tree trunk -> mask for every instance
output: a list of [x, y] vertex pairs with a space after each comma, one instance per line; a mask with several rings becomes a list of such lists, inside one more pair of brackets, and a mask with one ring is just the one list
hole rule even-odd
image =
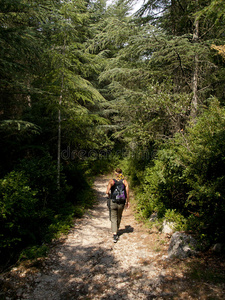
[[61, 88], [59, 100], [58, 120], [58, 141], [57, 158], [57, 188], [59, 192], [60, 190], [60, 181], [61, 157], [61, 108], [60, 108], [62, 104], [63, 97], [64, 83], [64, 64], [65, 46], [65, 41], [64, 39], [63, 51], [62, 49], [63, 61], [63, 65], [61, 81]]
[[[194, 58], [194, 63], [193, 82], [193, 96], [191, 106], [191, 117], [195, 120], [197, 116], [198, 102], [197, 89], [198, 91], [198, 75], [199, 63], [198, 58], [198, 54], [196, 51]], [[194, 27], [193, 38], [193, 42], [197, 42], [199, 38], [199, 21], [196, 16], [195, 18]], [[196, 0], [196, 9], [198, 5], [198, 0]]]
[[[57, 158], [57, 189], [60, 190], [60, 173], [61, 157], [61, 110], [59, 106], [58, 114], [58, 141]], [[62, 87], [60, 96], [59, 101], [59, 105], [60, 107], [62, 103], [63, 84], [63, 77], [62, 79]]]

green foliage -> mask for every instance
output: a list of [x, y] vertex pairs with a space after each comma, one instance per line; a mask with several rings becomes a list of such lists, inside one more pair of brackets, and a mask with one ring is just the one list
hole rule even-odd
[[128, 176], [130, 185], [134, 188], [138, 186], [142, 183], [142, 180], [146, 164], [148, 164], [150, 159], [151, 151], [152, 150], [146, 151], [139, 149], [132, 150], [128, 148], [127, 151], [122, 151], [123, 155], [120, 158], [119, 162], [120, 167], [123, 171], [126, 176]]
[[36, 209], [36, 205], [38, 200], [37, 195], [38, 191], [30, 189], [29, 180], [23, 171], [19, 172], [13, 171], [0, 180], [0, 205], [1, 217], [0, 215], [1, 232], [0, 234], [1, 238], [0, 247], [7, 248], [13, 248], [28, 238], [32, 240], [35, 238], [32, 231], [34, 221], [37, 214]]
[[[93, 162], [90, 158], [87, 164], [78, 158], [62, 162], [60, 192], [57, 188], [57, 174], [56, 161], [50, 157], [56, 157], [57, 149], [58, 113], [60, 108], [61, 115], [62, 143], [61, 149], [72, 148], [78, 151], [85, 149], [89, 151], [94, 149], [100, 152], [105, 147], [111, 148], [113, 144], [109, 139], [104, 126], [109, 124], [102, 112], [102, 104], [106, 101], [97, 88], [97, 77], [102, 68], [102, 60], [95, 55], [87, 51], [87, 40], [93, 35], [88, 25], [93, 21], [94, 16], [89, 14], [93, 7], [92, 3], [88, 4], [84, 0], [78, 1], [6, 1], [2, 0], [0, 7], [0, 24], [1, 58], [0, 66], [1, 72], [0, 92], [1, 96], [0, 108], [1, 112], [1, 150], [0, 173], [8, 183], [8, 189], [1, 201], [5, 216], [11, 220], [1, 219], [2, 231], [2, 244], [13, 254], [28, 246], [32, 250], [34, 245], [49, 242], [61, 232], [65, 233], [69, 230], [74, 216], [81, 216], [94, 200], [86, 176], [93, 174], [97, 170], [91, 170]], [[22, 174], [21, 181], [13, 187], [13, 173]], [[99, 8], [95, 7], [97, 13], [105, 4], [99, 2]], [[101, 170], [105, 170], [105, 166], [101, 163]], [[23, 205], [19, 207], [20, 197]], [[13, 210], [18, 206], [18, 213]], [[97, 169], [100, 164], [95, 161]], [[22, 198], [26, 191], [26, 197]], [[10, 202], [12, 207], [8, 207]]]
[[62, 188], [59, 195], [56, 190], [56, 186], [57, 170], [55, 160], [54, 162], [50, 156], [44, 156], [39, 158], [39, 157], [23, 159], [17, 167], [18, 169], [23, 171], [30, 180], [30, 185], [33, 189], [38, 191], [37, 196], [39, 200], [38, 204], [41, 209], [46, 208], [46, 209], [51, 208], [57, 213], [61, 207], [61, 203], [64, 201], [65, 197], [69, 190], [65, 180], [65, 176], [62, 176], [61, 184]]
[[44, 0], [32, 1], [14, 0], [10, 1], [4, 0], [0, 0], [0, 32], [1, 54], [1, 61], [0, 65], [1, 75], [0, 89], [1, 97], [0, 108], [2, 112], [1, 115], [1, 119], [7, 119], [20, 118], [21, 112], [25, 106], [30, 102], [30, 96], [34, 91], [32, 84], [33, 79], [37, 73], [39, 56], [42, 51], [42, 46], [43, 38], [40, 28], [41, 24], [40, 21], [47, 21], [54, 10], [53, 7], [50, 11], [49, 8], [51, 1], [42, 1]]
[[224, 199], [225, 195], [225, 172], [224, 174], [225, 166], [224, 164], [225, 160], [224, 154], [225, 148], [224, 120], [225, 114], [225, 110], [219, 106], [218, 101], [212, 101], [210, 108], [200, 117], [195, 125], [188, 128], [186, 136], [181, 135], [175, 139], [179, 143], [178, 150], [179, 158], [185, 168], [183, 174], [183, 178], [188, 185], [189, 189], [188, 196], [185, 205], [186, 209], [191, 213], [190, 222], [193, 229], [198, 223], [198, 229], [202, 234], [206, 234], [211, 238], [218, 240], [223, 240], [225, 233], [225, 228], [223, 220], [223, 216], [225, 211]]
[[73, 213], [72, 204], [68, 205], [65, 201], [66, 194], [68, 193], [69, 188], [66, 184], [62, 185], [61, 195], [56, 192], [56, 169], [54, 164], [48, 156], [43, 158], [29, 159], [24, 160], [17, 166], [17, 170], [9, 173], [0, 181], [0, 203], [1, 217], [0, 221], [1, 225], [1, 245], [6, 259], [10, 255], [14, 256], [22, 249], [32, 245], [48, 242], [67, 224], [68, 225]]
[[178, 212], [174, 209], [167, 209], [165, 213], [164, 218], [166, 221], [174, 223], [174, 229], [178, 231], [183, 231], [187, 230], [187, 220], [182, 214]]
[[[17, 171], [13, 171], [0, 180], [0, 206], [1, 216], [0, 220], [1, 228], [1, 248], [4, 255], [5, 259], [16, 257], [22, 249], [21, 258], [35, 258], [44, 253], [46, 248], [38, 245], [48, 243], [62, 234], [67, 234], [73, 223], [74, 217], [81, 217], [84, 213], [86, 209], [91, 207], [95, 200], [95, 196], [84, 174], [84, 170], [81, 167], [77, 168], [75, 164], [69, 164], [65, 170], [65, 173], [61, 172], [61, 189], [59, 193], [56, 188], [56, 180], [57, 176], [56, 162], [49, 156], [39, 158], [28, 158], [21, 161], [16, 168]], [[68, 178], [69, 186], [66, 180], [66, 176]]]
[[71, 228], [73, 224], [74, 216], [76, 216], [77, 218], [76, 212], [76, 208], [72, 206], [69, 204], [64, 204], [58, 215], [54, 215], [54, 220], [51, 220], [51, 224], [48, 226], [48, 230], [44, 238], [44, 241], [50, 243], [53, 239], [57, 239], [58, 238], [63, 234], [68, 234], [68, 233]]
[[105, 150], [104, 152], [104, 150], [98, 154], [96, 153], [98, 152], [94, 152], [94, 157], [92, 158], [90, 157], [86, 159], [84, 171], [86, 176], [91, 177], [102, 174], [106, 174], [112, 171], [118, 165], [120, 160], [118, 156], [112, 152]]
[[46, 253], [47, 255], [49, 249], [47, 245], [45, 244], [40, 246], [35, 246], [27, 247], [26, 249], [22, 250], [19, 256], [19, 261], [30, 259], [32, 260], [37, 258], [46, 256]]
[[21, 135], [24, 139], [24, 136], [30, 136], [36, 134], [40, 134], [40, 128], [34, 124], [31, 123], [26, 121], [18, 120], [5, 120], [0, 123], [0, 130], [5, 132], [6, 134], [15, 139], [15, 138], [18, 139]]
[[153, 166], [147, 167], [145, 171], [142, 188], [137, 194], [138, 200], [138, 209], [143, 217], [148, 218], [152, 212], [157, 211], [160, 218], [164, 217], [169, 221], [174, 221], [180, 229], [186, 228], [195, 232], [201, 239], [205, 239], [209, 241], [223, 241], [225, 234], [225, 229], [223, 218], [225, 211], [224, 199], [225, 195], [225, 190], [224, 186], [225, 179], [224, 166], [225, 140], [224, 130], [225, 122], [225, 109], [220, 107], [217, 101], [212, 101], [209, 109], [200, 116], [195, 124], [191, 124], [186, 128], [186, 132], [181, 131], [160, 150], [159, 150]]
[[[140, 211], [144, 211], [144, 216], [149, 217], [156, 210], [161, 218], [164, 215], [167, 209], [178, 209], [182, 211], [186, 196], [185, 193], [185, 185], [180, 179], [182, 172], [183, 168], [177, 160], [176, 155], [171, 149], [164, 149], [159, 151], [158, 152], [157, 157], [154, 162], [154, 165], [146, 168], [144, 175], [143, 182], [143, 190], [139, 193], [143, 194], [138, 202], [138, 208]], [[146, 204], [146, 199], [148, 199]]]

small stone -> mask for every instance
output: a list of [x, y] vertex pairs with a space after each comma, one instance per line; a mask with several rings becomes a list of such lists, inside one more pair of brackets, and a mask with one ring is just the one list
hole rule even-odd
[[149, 219], [149, 221], [153, 222], [157, 220], [158, 219], [158, 215], [157, 212], [155, 212], [152, 214], [151, 215]]
[[222, 249], [223, 247], [221, 243], [217, 243], [213, 245], [212, 250], [213, 252], [220, 253], [222, 252]]

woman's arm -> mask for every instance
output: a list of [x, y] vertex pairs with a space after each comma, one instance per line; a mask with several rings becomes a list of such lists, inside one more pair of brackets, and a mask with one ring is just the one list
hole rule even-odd
[[111, 189], [111, 188], [114, 184], [114, 181], [111, 179], [108, 184], [106, 192], [107, 195], [109, 195], [109, 193]]
[[129, 186], [127, 181], [125, 179], [123, 182], [125, 186], [127, 198], [126, 199], [126, 203], [128, 209], [130, 207], [129, 196]]

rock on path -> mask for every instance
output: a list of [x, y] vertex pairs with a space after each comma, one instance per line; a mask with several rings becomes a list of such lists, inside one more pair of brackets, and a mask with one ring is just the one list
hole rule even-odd
[[112, 236], [106, 203], [105, 192], [108, 180], [106, 177], [97, 178], [94, 184], [94, 189], [97, 195], [98, 201], [92, 209], [88, 210], [82, 219], [76, 220], [73, 228], [63, 243], [59, 244], [52, 248], [51, 252], [44, 262], [42, 267], [38, 272], [21, 274], [26, 280], [22, 288], [17, 288], [14, 297], [6, 297], [6, 299], [52, 300], [75, 299], [151, 299], [155, 298], [160, 299], [170, 299], [160, 290], [160, 285], [163, 280], [165, 270], [156, 263], [164, 253], [152, 249], [151, 240], [151, 236], [146, 229], [136, 222], [131, 209], [125, 210], [122, 218], [119, 241], [115, 244], [113, 243]]

